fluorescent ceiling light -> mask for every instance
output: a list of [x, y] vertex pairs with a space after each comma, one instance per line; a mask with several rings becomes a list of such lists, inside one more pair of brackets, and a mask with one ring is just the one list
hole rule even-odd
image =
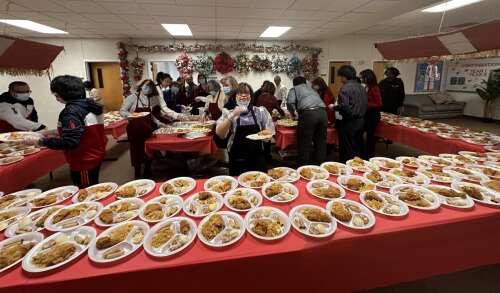
[[25, 29], [35, 31], [40, 33], [49, 34], [67, 34], [67, 32], [48, 26], [35, 22], [29, 20], [7, 19], [0, 19], [0, 22]]
[[272, 38], [279, 37], [292, 28], [290, 27], [271, 26], [269, 26], [260, 36], [260, 37], [267, 38]]
[[192, 33], [188, 25], [186, 24], [162, 24], [163, 27], [173, 36], [192, 36]]
[[423, 10], [422, 11], [422, 12], [435, 13], [447, 11], [466, 6], [475, 3], [479, 2], [484, 0], [449, 0], [445, 2], [437, 5], [432, 6]]

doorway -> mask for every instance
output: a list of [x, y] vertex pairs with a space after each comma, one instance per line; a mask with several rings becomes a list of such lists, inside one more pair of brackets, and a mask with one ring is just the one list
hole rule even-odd
[[339, 94], [340, 90], [342, 86], [341, 78], [338, 75], [338, 71], [341, 66], [346, 65], [350, 65], [352, 61], [330, 61], [329, 66], [329, 86], [335, 98], [337, 98]]
[[378, 82], [379, 82], [386, 77], [385, 76], [384, 74], [386, 69], [389, 65], [389, 62], [387, 61], [374, 61], [373, 64], [373, 70], [376, 76]]
[[98, 89], [105, 112], [119, 110], [123, 101], [123, 94], [122, 83], [120, 77], [120, 67], [118, 62], [88, 62], [89, 76], [94, 88]]

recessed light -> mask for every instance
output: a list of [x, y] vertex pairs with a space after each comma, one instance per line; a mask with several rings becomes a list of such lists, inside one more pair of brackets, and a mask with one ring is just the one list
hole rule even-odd
[[162, 24], [163, 27], [173, 36], [192, 36], [192, 33], [188, 25], [186, 24]]
[[475, 3], [479, 2], [484, 0], [448, 0], [450, 1], [446, 1], [443, 3], [432, 6], [421, 11], [424, 12], [433, 13], [437, 13], [451, 10], [469, 5]]
[[49, 34], [67, 34], [67, 32], [48, 26], [35, 22], [29, 20], [7, 19], [0, 19], [0, 22], [25, 29], [35, 31], [40, 33]]
[[267, 38], [272, 38], [279, 37], [292, 28], [290, 27], [273, 26], [269, 26], [260, 36], [260, 37]]

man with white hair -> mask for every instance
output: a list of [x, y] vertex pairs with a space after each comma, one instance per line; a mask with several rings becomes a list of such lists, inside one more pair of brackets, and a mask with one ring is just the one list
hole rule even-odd
[[276, 86], [275, 93], [274, 95], [277, 99], [280, 105], [286, 104], [287, 93], [287, 88], [281, 85], [281, 77], [278, 75], [277, 74], [274, 78], [274, 82]]

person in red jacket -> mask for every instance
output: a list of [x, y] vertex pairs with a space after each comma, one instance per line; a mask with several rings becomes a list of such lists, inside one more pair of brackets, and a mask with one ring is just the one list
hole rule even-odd
[[335, 98], [332, 93], [330, 89], [322, 78], [318, 77], [312, 81], [312, 88], [316, 91], [323, 101], [327, 107], [325, 108], [327, 112], [328, 119], [328, 123], [332, 125], [335, 121], [335, 114], [334, 110], [327, 106], [335, 103]]
[[105, 153], [106, 138], [104, 133], [103, 114], [102, 106], [92, 100], [86, 98], [85, 88], [81, 79], [77, 77], [68, 75], [62, 75], [53, 79], [50, 85], [51, 91], [59, 102], [66, 105], [59, 115], [58, 126], [59, 137], [46, 137], [39, 139], [25, 139], [24, 144], [34, 144], [56, 150], [64, 150], [65, 156], [70, 168], [71, 177], [74, 184], [81, 188], [85, 188], [98, 183], [101, 164]]
[[365, 124], [364, 128], [366, 133], [366, 142], [364, 154], [365, 159], [369, 159], [375, 155], [375, 146], [376, 142], [375, 131], [379, 122], [381, 118], [381, 114], [380, 113], [382, 105], [382, 99], [380, 91], [375, 73], [372, 70], [368, 69], [360, 72], [360, 76], [362, 83], [366, 85], [366, 87], [368, 98], [368, 107], [367, 111], [365, 115]]
[[269, 82], [263, 85], [260, 90], [260, 95], [257, 97], [255, 97], [255, 106], [259, 107], [263, 106], [262, 107], [266, 108], [268, 112], [272, 115], [274, 109], [278, 112], [281, 117], [285, 117], [285, 113], [281, 107], [281, 105], [278, 101], [276, 97], [274, 95], [275, 89], [276, 89], [273, 83]]

